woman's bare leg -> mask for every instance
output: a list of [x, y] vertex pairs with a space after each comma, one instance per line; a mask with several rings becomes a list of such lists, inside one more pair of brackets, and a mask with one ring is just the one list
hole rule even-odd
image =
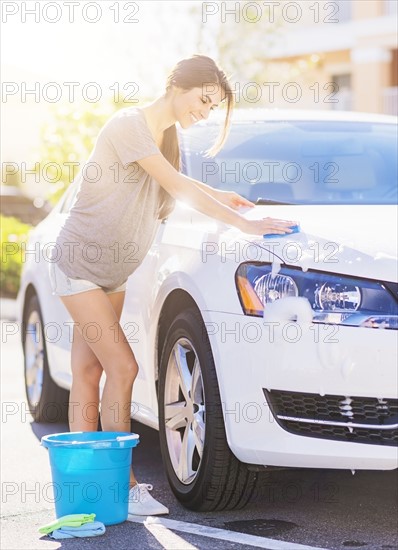
[[[136, 360], [119, 323], [123, 306], [125, 292], [112, 293], [108, 295], [100, 289], [69, 296], [62, 296], [61, 299], [75, 323], [72, 347], [72, 365], [73, 381], [70, 395], [69, 422], [71, 431], [96, 431], [98, 424], [99, 382], [103, 369], [107, 375], [101, 403], [101, 423], [104, 431], [130, 431], [130, 411], [132, 386], [138, 370]], [[136, 481], [132, 471], [129, 485], [134, 485]]]
[[71, 352], [72, 386], [71, 386], [69, 402], [69, 425], [70, 431], [85, 431], [83, 432], [97, 431], [98, 427], [99, 413], [99, 384], [103, 369], [101, 364], [96, 356], [84, 339], [76, 324], [73, 326], [73, 338]]

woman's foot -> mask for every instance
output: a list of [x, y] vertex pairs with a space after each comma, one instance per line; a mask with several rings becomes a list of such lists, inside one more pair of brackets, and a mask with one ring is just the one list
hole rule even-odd
[[153, 488], [152, 484], [138, 483], [129, 490], [129, 496], [128, 513], [132, 515], [143, 515], [147, 516], [154, 515], [168, 514], [169, 512], [168, 508], [153, 498], [149, 493]]

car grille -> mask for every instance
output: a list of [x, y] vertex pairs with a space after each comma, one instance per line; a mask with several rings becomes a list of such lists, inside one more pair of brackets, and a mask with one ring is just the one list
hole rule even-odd
[[262, 389], [272, 412], [278, 423], [286, 430], [291, 433], [311, 437], [370, 444], [398, 446], [398, 400], [332, 395], [321, 396], [317, 394]]

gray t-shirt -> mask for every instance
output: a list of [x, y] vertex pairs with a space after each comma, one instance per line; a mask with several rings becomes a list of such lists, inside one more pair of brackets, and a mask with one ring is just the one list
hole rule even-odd
[[130, 107], [118, 110], [101, 129], [90, 157], [77, 176], [79, 188], [75, 201], [56, 239], [56, 244], [52, 251], [52, 258], [66, 275], [72, 278], [89, 280], [102, 287], [111, 289], [123, 284], [141, 263], [152, 243], [160, 223], [174, 208], [175, 200], [135, 161], [149, 156], [161, 153], [147, 125], [144, 113], [140, 108]]

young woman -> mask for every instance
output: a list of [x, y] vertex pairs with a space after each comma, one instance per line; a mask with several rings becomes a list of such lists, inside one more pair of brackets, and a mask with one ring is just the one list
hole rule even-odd
[[[294, 222], [271, 219], [247, 220], [237, 211], [240, 206], [255, 206], [235, 193], [216, 190], [179, 173], [179, 150], [175, 122], [186, 128], [209, 116], [210, 112], [222, 102], [226, 101], [226, 120], [220, 135], [210, 152], [214, 154], [221, 148], [227, 136], [233, 104], [233, 94], [225, 73], [209, 58], [200, 54], [178, 62], [168, 77], [165, 94], [143, 108], [130, 107], [119, 110], [102, 128], [85, 169], [79, 173], [80, 185], [76, 200], [56, 240], [55, 252], [49, 265], [53, 294], [59, 296], [74, 321], [71, 357], [73, 382], [70, 393], [69, 420], [70, 431], [96, 431], [98, 426], [99, 384], [103, 370], [107, 374], [101, 401], [101, 424], [104, 431], [130, 431], [130, 409], [133, 384], [138, 370], [136, 359], [119, 323], [122, 311], [127, 277], [139, 266], [149, 249], [160, 223], [172, 210], [176, 198], [188, 201], [197, 210], [251, 234], [288, 233]], [[129, 502], [129, 513], [142, 515], [167, 514], [169, 510], [150, 495], [146, 484], [138, 484], [131, 471]], [[90, 337], [89, 328], [94, 322], [101, 330], [99, 339]]]

